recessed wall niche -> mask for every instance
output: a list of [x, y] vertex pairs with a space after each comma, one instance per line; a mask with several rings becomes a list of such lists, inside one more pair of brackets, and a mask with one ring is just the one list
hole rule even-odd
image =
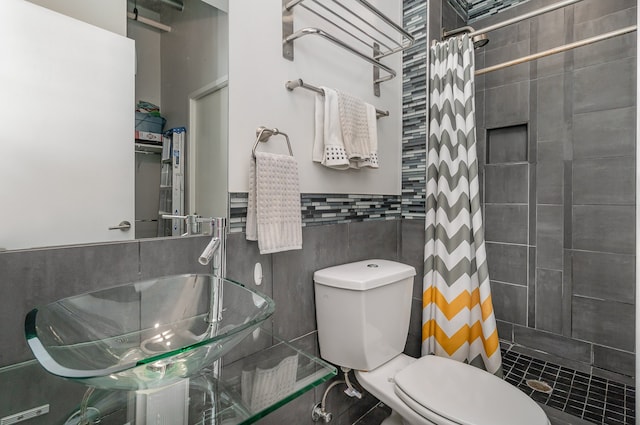
[[486, 146], [487, 164], [528, 162], [528, 128], [527, 124], [521, 124], [512, 126], [491, 129], [487, 129]]

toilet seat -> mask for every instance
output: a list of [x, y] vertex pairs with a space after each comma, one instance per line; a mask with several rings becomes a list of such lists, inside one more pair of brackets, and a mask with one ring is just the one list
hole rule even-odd
[[454, 424], [467, 425], [545, 425], [550, 424], [543, 410], [531, 399], [519, 390], [495, 376], [469, 365], [449, 359], [430, 355], [421, 358], [410, 364], [395, 375], [395, 394], [415, 412], [424, 418], [437, 423], [442, 419]]

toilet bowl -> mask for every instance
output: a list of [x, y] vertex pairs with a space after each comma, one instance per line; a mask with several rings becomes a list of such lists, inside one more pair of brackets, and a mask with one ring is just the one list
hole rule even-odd
[[362, 387], [390, 407], [394, 412], [382, 425], [549, 425], [549, 421], [542, 409], [521, 391], [491, 374], [467, 364], [436, 356], [425, 356], [417, 360], [402, 353], [407, 339], [415, 268], [400, 263], [384, 260], [368, 260], [324, 269], [314, 273], [314, 283], [320, 352], [322, 358], [337, 365], [356, 370], [355, 375]]

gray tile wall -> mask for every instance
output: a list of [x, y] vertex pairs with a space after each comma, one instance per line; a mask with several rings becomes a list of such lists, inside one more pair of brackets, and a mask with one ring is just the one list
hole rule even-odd
[[[635, 190], [636, 48], [635, 35], [621, 37], [488, 74], [476, 80], [476, 105], [479, 140], [487, 139], [488, 164], [483, 164], [486, 237], [495, 311], [502, 339], [607, 373], [634, 375], [635, 312]], [[635, 24], [636, 2], [629, 0], [610, 2], [585, 0], [574, 5], [489, 33], [490, 43], [476, 52], [476, 63], [479, 68]], [[478, 29], [547, 5], [552, 0], [531, 0], [505, 12], [473, 22]], [[523, 162], [522, 134], [513, 130], [526, 125], [527, 159]]]
[[[197, 264], [197, 257], [208, 241], [207, 236], [184, 238], [146, 240], [118, 243], [6, 252], [0, 253], [0, 280], [3, 284], [3, 295], [0, 299], [0, 313], [3, 325], [0, 329], [0, 367], [9, 367], [2, 370], [1, 383], [13, 376], [9, 366], [33, 359], [22, 332], [25, 314], [34, 307], [68, 296], [122, 283], [165, 275], [208, 271], [207, 267]], [[401, 257], [402, 220], [376, 221], [308, 227], [303, 229], [303, 249], [267, 255], [259, 255], [256, 242], [247, 242], [243, 233], [231, 233], [228, 238], [227, 275], [273, 298], [278, 306], [270, 324], [276, 334], [286, 339], [302, 342], [312, 354], [318, 355], [316, 336], [315, 307], [312, 275], [315, 270], [329, 266], [370, 258], [397, 260]], [[41, 387], [27, 377], [33, 374], [42, 375], [40, 367], [36, 364], [22, 369], [21, 378], [15, 378], [10, 387], [0, 385], [0, 400], [11, 400], [9, 404], [0, 401], [0, 417], [50, 401], [52, 411], [43, 423], [64, 415], [80, 401], [84, 388], [44, 374], [51, 396], [42, 395]], [[310, 406], [321, 399], [326, 384], [259, 421], [264, 424], [277, 424], [284, 417], [296, 418], [295, 423], [311, 425]], [[329, 403], [338, 423], [351, 424], [378, 401], [369, 395], [358, 401], [345, 397], [336, 389]], [[405, 260], [419, 267], [421, 262], [420, 248], [424, 242], [419, 237], [405, 241]], [[253, 270], [257, 261], [262, 265], [264, 279], [260, 286], [253, 284]], [[407, 223], [409, 235], [420, 234], [416, 221]], [[415, 341], [406, 345], [415, 351]]]

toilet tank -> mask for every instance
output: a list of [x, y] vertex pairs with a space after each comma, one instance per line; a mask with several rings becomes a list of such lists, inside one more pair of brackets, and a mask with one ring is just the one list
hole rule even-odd
[[416, 273], [413, 267], [396, 262], [385, 260], [366, 260], [327, 268], [314, 272], [316, 312], [320, 353], [322, 358], [339, 366], [366, 371], [374, 369], [404, 351], [410, 319], [413, 278]]

